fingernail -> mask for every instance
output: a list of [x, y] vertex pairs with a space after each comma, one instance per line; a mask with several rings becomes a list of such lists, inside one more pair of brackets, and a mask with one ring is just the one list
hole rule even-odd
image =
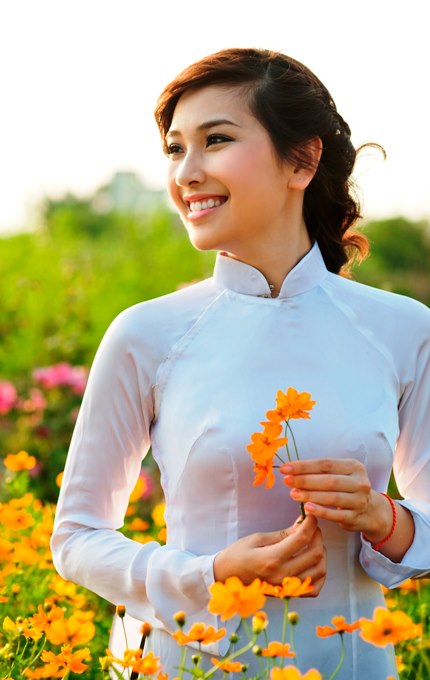
[[293, 466], [287, 463], [287, 464], [282, 465], [280, 468], [281, 473], [286, 474], [291, 473], [293, 470]]
[[284, 484], [288, 485], [292, 485], [293, 483], [293, 477], [291, 476], [285, 476], [283, 480]]
[[315, 511], [316, 510], [316, 506], [314, 504], [310, 503], [306, 503], [304, 506], [305, 510], [311, 513]]
[[298, 489], [294, 488], [290, 491], [290, 496], [295, 499], [297, 499], [299, 497], [300, 493]]

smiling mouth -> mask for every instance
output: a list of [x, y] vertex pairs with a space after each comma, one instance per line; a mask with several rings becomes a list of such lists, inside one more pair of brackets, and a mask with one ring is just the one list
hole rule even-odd
[[212, 198], [189, 202], [187, 204], [191, 212], [198, 212], [204, 210], [216, 208], [223, 204], [227, 201], [227, 197], [218, 197], [213, 199]]

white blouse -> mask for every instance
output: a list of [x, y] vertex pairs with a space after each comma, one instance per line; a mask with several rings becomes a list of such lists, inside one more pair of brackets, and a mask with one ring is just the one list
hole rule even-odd
[[[207, 611], [215, 555], [226, 546], [249, 533], [279, 530], [295, 522], [299, 507], [279, 477], [272, 489], [253, 485], [253, 465], [246, 447], [268, 409], [273, 408], [277, 390], [291, 387], [310, 392], [316, 403], [310, 420], [294, 421], [293, 429], [301, 457], [355, 457], [366, 465], [373, 488], [385, 492], [393, 465], [403, 504], [413, 513], [416, 537], [400, 564], [393, 563], [355, 533], [348, 533], [330, 522], [320, 522], [328, 555], [328, 578], [318, 598], [293, 599], [291, 606], [301, 617], [295, 631], [298, 663], [303, 673], [313, 666], [330, 675], [339, 655], [339, 638], [318, 639], [314, 626], [330, 624], [332, 616], [342, 613], [348, 622], [372, 616], [375, 606], [385, 604], [378, 581], [391, 588], [430, 569], [430, 310], [416, 300], [368, 287], [327, 271], [317, 243], [285, 278], [278, 298], [271, 298], [267, 281], [256, 268], [218, 253], [213, 277], [160, 298], [138, 304], [120, 314], [108, 330], [97, 352], [71, 444], [57, 509], [52, 545], [55, 566], [63, 577], [79, 583], [113, 603], [126, 605], [128, 615], [139, 621], [150, 621], [156, 630], [149, 640], [173, 676], [177, 646], [165, 632], [177, 629], [171, 616], [180, 609], [187, 613], [187, 627], [198, 620], [218, 627], [221, 622]], [[134, 542], [117, 531], [122, 525], [129, 498], [150, 445], [160, 471], [166, 501], [167, 545]], [[395, 673], [392, 648], [382, 649], [366, 644], [357, 633], [346, 635], [346, 660], [337, 680], [379, 680]], [[269, 598], [270, 639], [279, 640], [283, 602]], [[214, 655], [226, 652], [228, 639], [205, 648]], [[230, 634], [239, 624], [237, 616], [226, 625]]]

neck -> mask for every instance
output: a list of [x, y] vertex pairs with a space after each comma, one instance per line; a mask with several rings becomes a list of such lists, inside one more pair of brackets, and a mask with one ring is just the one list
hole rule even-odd
[[312, 245], [305, 226], [303, 222], [302, 228], [294, 233], [285, 235], [281, 244], [268, 244], [263, 248], [259, 249], [256, 253], [251, 252], [247, 253], [232, 252], [228, 252], [228, 256], [242, 261], [258, 269], [265, 277], [270, 287], [272, 293], [272, 297], [278, 297], [283, 281], [287, 275], [294, 267], [306, 254], [310, 250]]

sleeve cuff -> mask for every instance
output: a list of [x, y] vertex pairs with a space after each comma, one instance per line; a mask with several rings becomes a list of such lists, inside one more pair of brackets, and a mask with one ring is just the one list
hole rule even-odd
[[418, 511], [414, 504], [406, 500], [398, 502], [409, 510], [413, 516], [415, 527], [415, 533], [413, 541], [400, 563], [395, 563], [378, 551], [374, 550], [369, 542], [361, 536], [362, 546], [360, 553], [360, 563], [368, 575], [388, 588], [396, 587], [409, 578], [421, 577], [430, 574], [430, 559], [428, 549], [430, 537], [430, 520]]

